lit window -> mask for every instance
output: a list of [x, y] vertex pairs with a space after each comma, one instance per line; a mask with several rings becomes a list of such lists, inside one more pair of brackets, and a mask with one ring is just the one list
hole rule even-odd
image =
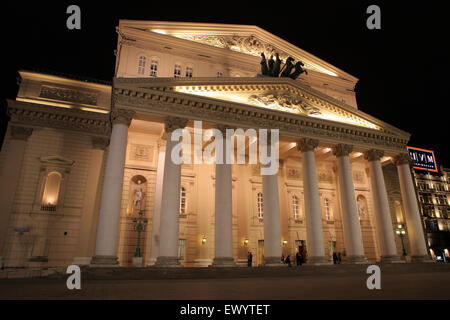
[[325, 197], [324, 202], [325, 217], [327, 221], [331, 221], [333, 217], [332, 216], [332, 215], [330, 207], [329, 200], [326, 198]]
[[174, 68], [174, 78], [180, 78], [181, 76], [181, 66], [177, 64], [176, 64]]
[[293, 212], [294, 218], [295, 220], [299, 220], [300, 219], [299, 212], [299, 207], [297, 195], [296, 197], [295, 194], [292, 198]]
[[47, 175], [44, 190], [42, 198], [42, 205], [41, 209], [48, 211], [54, 211], [58, 202], [59, 193], [61, 184], [61, 174], [57, 172], [51, 172]]
[[182, 215], [186, 214], [186, 190], [183, 186], [180, 191], [180, 215]]
[[192, 78], [193, 74], [193, 68], [188, 66], [187, 68], [186, 66], [186, 77]]
[[144, 75], [145, 73], [146, 58], [145, 56], [141, 56], [139, 57], [138, 66], [138, 74]]
[[150, 70], [150, 76], [153, 77], [157, 77], [158, 66], [158, 62], [157, 60], [153, 60], [151, 61]]
[[263, 219], [263, 195], [262, 193], [258, 193], [257, 196], [257, 201], [258, 217], [259, 219]]

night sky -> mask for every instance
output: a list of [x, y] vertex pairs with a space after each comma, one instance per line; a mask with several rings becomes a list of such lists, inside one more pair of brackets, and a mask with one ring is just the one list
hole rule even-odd
[[[447, 81], [443, 80], [448, 75], [450, 55], [445, 45], [449, 40], [447, 16], [449, 11], [441, 3], [392, 1], [396, 4], [380, 1], [239, 1], [198, 2], [145, 1], [97, 2], [75, 1], [52, 3], [41, 1], [28, 2], [16, 1], [2, 7], [2, 42], [3, 64], [1, 76], [3, 83], [1, 94], [1, 140], [7, 123], [5, 98], [15, 98], [17, 91], [16, 79], [18, 69], [29, 69], [56, 72], [97, 79], [111, 81], [114, 69], [114, 51], [117, 39], [115, 27], [120, 19], [154, 20], [242, 24], [256, 25], [334, 65], [360, 79], [356, 87], [357, 101], [361, 110], [412, 134], [409, 145], [434, 150], [438, 165], [450, 166], [450, 153], [448, 145], [450, 119], [447, 110], [449, 106], [445, 99], [449, 90]], [[81, 7], [81, 30], [67, 30], [66, 25], [66, 7], [75, 3]], [[369, 30], [366, 26], [367, 15], [366, 10], [372, 3], [381, 7], [381, 30]]]

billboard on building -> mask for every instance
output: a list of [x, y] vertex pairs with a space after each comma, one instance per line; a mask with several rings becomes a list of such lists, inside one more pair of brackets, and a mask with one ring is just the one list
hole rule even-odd
[[434, 151], [425, 149], [407, 146], [408, 151], [412, 160], [412, 165], [414, 169], [424, 170], [427, 171], [438, 172], [438, 171], [434, 154]]

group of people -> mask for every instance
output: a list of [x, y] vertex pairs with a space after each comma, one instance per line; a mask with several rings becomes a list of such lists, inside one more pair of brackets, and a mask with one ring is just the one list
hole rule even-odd
[[341, 262], [341, 253], [339, 252], [335, 253], [337, 252], [333, 252], [332, 256], [333, 260], [333, 264], [340, 264]]
[[[297, 266], [301, 266], [305, 261], [304, 257], [301, 252], [297, 252], [295, 258], [296, 264]], [[281, 262], [282, 264], [286, 264], [290, 267], [292, 266], [291, 261], [290, 255], [287, 255], [285, 258], [283, 254], [281, 258]]]

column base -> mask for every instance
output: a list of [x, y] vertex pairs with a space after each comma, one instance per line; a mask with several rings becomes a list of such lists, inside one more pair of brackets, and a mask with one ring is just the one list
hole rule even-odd
[[280, 257], [264, 257], [264, 266], [267, 267], [284, 267], [289, 265], [285, 264], [281, 263], [281, 261]]
[[396, 255], [390, 255], [388, 256], [381, 256], [380, 263], [405, 263], [405, 261], [403, 260], [401, 260], [400, 256]]
[[345, 260], [342, 262], [349, 264], [364, 264], [368, 263], [366, 257], [363, 255], [354, 255], [352, 256], [346, 256]]
[[236, 267], [236, 265], [233, 258], [229, 257], [219, 257], [213, 259], [212, 267]]
[[156, 261], [153, 267], [182, 267], [182, 266], [179, 262], [179, 258], [177, 257], [171, 257], [163, 256], [159, 256]]
[[74, 265], [83, 266], [89, 266], [91, 263], [92, 257], [74, 257], [72, 264]]
[[212, 265], [213, 261], [212, 259], [195, 259], [194, 262], [194, 267], [210, 267], [208, 266]]
[[332, 263], [324, 256], [311, 256], [313, 257], [308, 257], [307, 265], [329, 265]]
[[153, 258], [151, 258], [146, 262], [146, 266], [151, 266], [155, 265], [157, 259], [152, 257]]
[[92, 258], [90, 266], [93, 267], [118, 267], [119, 265], [117, 256], [100, 255], [96, 255], [92, 257]]
[[419, 262], [430, 263], [435, 262], [429, 257], [431, 256], [425, 255], [412, 255], [411, 258], [411, 262]]

